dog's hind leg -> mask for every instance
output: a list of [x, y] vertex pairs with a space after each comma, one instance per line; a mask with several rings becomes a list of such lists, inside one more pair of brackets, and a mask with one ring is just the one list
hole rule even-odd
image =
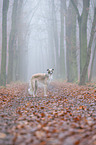
[[37, 97], [37, 80], [35, 80], [35, 94]]
[[35, 88], [35, 84], [34, 80], [31, 80], [32, 93], [33, 97], [35, 97], [34, 92]]

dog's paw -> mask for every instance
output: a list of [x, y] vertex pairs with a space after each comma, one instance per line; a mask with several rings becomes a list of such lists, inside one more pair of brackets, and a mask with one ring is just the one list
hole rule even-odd
[[45, 94], [44, 97], [47, 97], [49, 95]]
[[31, 90], [30, 91], [30, 87], [28, 90], [28, 94], [31, 95], [33, 94]]
[[32, 97], [37, 97], [34, 95], [32, 95]]

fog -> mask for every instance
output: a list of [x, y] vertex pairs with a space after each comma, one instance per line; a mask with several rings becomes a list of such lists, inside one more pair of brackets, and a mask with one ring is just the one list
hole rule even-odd
[[[30, 23], [29, 30], [28, 50], [28, 80], [32, 75], [32, 74], [40, 72], [45, 72], [46, 74], [47, 68], [53, 68], [55, 67], [55, 63], [51, 62], [50, 64], [50, 55], [49, 50], [48, 52], [50, 46], [48, 38], [48, 29], [50, 29], [48, 25], [48, 23], [51, 23], [51, 18], [48, 16], [50, 12], [50, 3], [48, 6], [48, 1], [43, 0], [30, 2], [30, 1], [31, 0], [27, 1], [27, 5], [25, 5], [24, 11], [29, 18], [28, 19], [27, 24]], [[33, 7], [30, 6], [33, 5]], [[50, 48], [53, 49], [55, 48]]]
[[[47, 73], [47, 68], [54, 68], [54, 80], [66, 81], [69, 82], [75, 82], [80, 84], [84, 84], [89, 81], [96, 81], [96, 30], [96, 2], [92, 0], [76, 0], [78, 1], [70, 0], [15, 0], [10, 0], [5, 4], [3, 0], [0, 0], [1, 5], [0, 6], [0, 75], [1, 85], [5, 83], [9, 83], [13, 81], [19, 81], [17, 80], [28, 82], [32, 75], [36, 73]], [[6, 42], [6, 46], [4, 45]]]

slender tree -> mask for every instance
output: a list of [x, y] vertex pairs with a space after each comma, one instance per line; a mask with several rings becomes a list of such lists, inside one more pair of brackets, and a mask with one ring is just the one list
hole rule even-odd
[[91, 52], [92, 45], [95, 33], [96, 23], [96, 6], [94, 9], [94, 16], [92, 26], [90, 37], [89, 43], [88, 46], [87, 50], [88, 48], [87, 54], [86, 63], [84, 64], [84, 68], [83, 68], [80, 80], [79, 84], [81, 84], [79, 85], [85, 84], [86, 77], [87, 73], [90, 60]]
[[17, 27], [18, 27], [17, 31], [18, 45], [18, 49], [17, 47], [18, 52], [17, 61], [18, 59], [17, 66], [17, 77], [18, 75], [17, 79], [19, 80], [23, 80], [24, 77], [26, 73], [27, 68], [26, 70], [26, 67], [28, 66], [26, 66], [24, 61], [26, 56], [25, 53], [26, 49], [25, 51], [25, 44], [26, 40], [24, 40], [25, 36], [24, 38], [25, 35], [22, 34], [24, 34], [23, 30], [24, 32], [23, 27], [23, 18], [22, 20], [23, 16], [22, 18], [23, 14], [22, 16], [23, 4], [24, 0], [19, 0], [21, 1], [17, 1], [19, 2], [18, 7], [18, 17], [17, 15], [18, 22]]
[[90, 0], [83, 0], [83, 8], [81, 16], [80, 14], [76, 4], [74, 0], [71, 0], [72, 3], [76, 11], [78, 17], [79, 31], [79, 36], [80, 50], [80, 77], [85, 63], [86, 62], [87, 52], [87, 23], [88, 19], [89, 5]]
[[94, 60], [96, 55], [96, 43], [93, 51], [92, 61], [91, 64], [90, 73], [88, 81], [91, 82], [93, 69]]
[[90, 0], [83, 0], [83, 8], [81, 16], [80, 14], [76, 4], [74, 0], [71, 0], [72, 3], [76, 11], [78, 18], [79, 30], [79, 34], [80, 50], [80, 80], [79, 84], [81, 85], [85, 84], [87, 76], [88, 67], [90, 59], [91, 51], [92, 44], [94, 37], [95, 32], [94, 30], [96, 22], [96, 8], [94, 8], [94, 17], [91, 30], [90, 38], [88, 46], [87, 45], [87, 28], [88, 16], [89, 12]]
[[2, 15], [2, 54], [1, 58], [2, 56], [1, 61], [1, 85], [7, 86], [6, 85], [6, 59], [7, 55], [6, 57], [7, 51], [7, 15], [9, 4], [9, 0], [5, 1], [7, 0], [3, 0], [3, 4]]
[[48, 3], [48, 11], [47, 15], [48, 13], [47, 20], [48, 20], [47, 23], [48, 39], [48, 50], [49, 54], [48, 58], [49, 66], [51, 63], [51, 65], [54, 69], [55, 64], [55, 60], [54, 47], [54, 37], [53, 36], [54, 34], [53, 29], [54, 31], [53, 20], [53, 15], [52, 2], [53, 1], [49, 0]]
[[58, 34], [58, 30], [57, 19], [56, 15], [55, 4], [54, 0], [52, 1], [52, 5], [53, 13], [52, 11], [53, 25], [53, 31], [54, 43], [56, 55], [56, 64], [57, 72], [56, 76], [59, 77], [60, 76], [60, 72], [59, 69], [60, 71], [59, 65], [60, 67], [59, 63], [60, 61], [58, 52], [59, 48]]
[[66, 1], [62, 0], [60, 0], [60, 17], [61, 25], [60, 38], [60, 70], [61, 74], [60, 72], [60, 78], [64, 79], [65, 77], [65, 60], [64, 47], [64, 14], [66, 10]]
[[17, 14], [18, 8], [17, 10], [18, 6], [18, 0], [14, 0], [12, 12], [11, 22], [12, 21], [11, 25], [11, 29], [9, 39], [9, 43], [8, 47], [9, 53], [8, 68], [8, 79], [7, 80], [9, 84], [13, 79], [13, 71], [15, 68], [14, 63], [16, 55], [16, 49], [17, 35]]
[[12, 15], [11, 22], [12, 20], [11, 27], [11, 28], [9, 40], [9, 52], [8, 69], [8, 83], [10, 83], [12, 81], [20, 80], [24, 80], [26, 75], [26, 79], [27, 78], [26, 74], [27, 70], [26, 59], [26, 48], [25, 46], [27, 36], [26, 38], [23, 32], [27, 30], [23, 30], [23, 19], [22, 21], [23, 15], [22, 16], [23, 3], [24, 1], [23, 0], [17, 1], [19, 0], [14, 0], [13, 4]]
[[66, 19], [66, 54], [67, 70], [67, 81], [69, 82], [73, 82], [77, 80], [77, 65], [76, 50], [77, 52], [76, 47], [76, 13], [71, 2], [70, 2], [69, 6], [67, 10]]

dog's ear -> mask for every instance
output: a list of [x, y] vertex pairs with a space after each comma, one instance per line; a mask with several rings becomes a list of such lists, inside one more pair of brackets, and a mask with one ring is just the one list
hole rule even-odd
[[46, 70], [49, 71], [49, 69]]

